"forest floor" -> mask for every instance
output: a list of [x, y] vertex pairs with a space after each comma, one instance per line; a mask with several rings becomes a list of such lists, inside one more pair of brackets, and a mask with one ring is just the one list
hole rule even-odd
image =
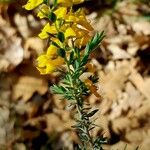
[[[99, 78], [98, 86], [101, 99], [96, 98], [93, 94], [88, 100], [93, 107], [100, 109], [96, 117], [96, 124], [100, 126], [93, 133], [93, 135], [103, 135], [109, 138], [109, 145], [105, 145], [107, 150], [122, 150], [126, 147], [127, 150], [135, 150], [138, 145], [140, 150], [150, 150], [150, 4], [146, 3], [134, 2], [130, 0], [124, 0], [117, 3], [113, 8], [108, 5], [106, 7], [96, 4], [91, 7], [84, 5], [88, 12], [87, 17], [91, 22], [96, 32], [105, 31], [106, 36], [102, 43], [91, 56], [91, 61], [97, 70]], [[46, 41], [41, 41], [37, 36], [45, 22], [44, 20], [40, 21], [36, 16], [36, 12], [28, 12], [22, 8], [21, 3], [0, 4], [0, 150], [61, 150], [63, 147], [69, 150], [73, 150], [74, 145], [78, 140], [76, 134], [72, 131], [71, 127], [74, 123], [72, 112], [66, 109], [67, 101], [60, 101], [58, 95], [54, 95], [49, 91], [49, 86], [59, 81], [59, 76], [53, 75], [47, 75], [41, 76], [36, 69], [36, 57], [43, 52], [46, 47]]]

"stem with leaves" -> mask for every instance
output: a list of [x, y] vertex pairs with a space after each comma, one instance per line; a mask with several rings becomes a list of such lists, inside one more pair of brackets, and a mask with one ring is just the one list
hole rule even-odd
[[[95, 126], [94, 121], [91, 120], [91, 116], [92, 118], [98, 110], [99, 109], [91, 110], [91, 107], [87, 104], [84, 102], [86, 97], [92, 94], [88, 87], [86, 85], [83, 81], [81, 81], [80, 77], [85, 71], [85, 65], [88, 63], [90, 54], [100, 43], [104, 37], [104, 32], [103, 32], [99, 34], [96, 34], [86, 46], [85, 50], [83, 55], [81, 55], [80, 51], [78, 48], [74, 48], [70, 54], [69, 58], [68, 59], [65, 55], [65, 61], [67, 68], [67, 70], [64, 79], [62, 80], [60, 85], [53, 85], [52, 87], [52, 91], [57, 94], [61, 94], [64, 98], [65, 99], [69, 100], [75, 107], [77, 111], [76, 118], [75, 116], [76, 123], [73, 127], [76, 131], [80, 139], [82, 144], [77, 147], [78, 150], [88, 149], [91, 150], [102, 150], [102, 144], [106, 143], [106, 139], [102, 137], [93, 138], [91, 135], [90, 131], [95, 128]], [[94, 85], [94, 77], [91, 78], [91, 79]]]

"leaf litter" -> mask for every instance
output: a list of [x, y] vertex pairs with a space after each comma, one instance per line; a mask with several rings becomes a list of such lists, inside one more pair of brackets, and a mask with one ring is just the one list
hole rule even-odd
[[[19, 150], [51, 147], [51, 149], [61, 149], [63, 146], [72, 150], [74, 142], [79, 142], [76, 135], [72, 132], [71, 127], [74, 123], [71, 112], [75, 109], [66, 110], [66, 101], [59, 101], [59, 96], [51, 94], [48, 86], [59, 81], [59, 75], [41, 76], [35, 68], [36, 64], [36, 57], [43, 52], [47, 44], [46, 42], [44, 43], [36, 37], [44, 21], [40, 22], [34, 14], [28, 14], [19, 6], [15, 4], [0, 6], [0, 95], [0, 145], [5, 149], [17, 149]], [[149, 150], [150, 144], [150, 74], [150, 21], [142, 14], [143, 10], [147, 14], [150, 5], [134, 3], [128, 0], [123, 1], [118, 2], [116, 8], [110, 13], [102, 13], [98, 10], [91, 13], [88, 17], [97, 31], [105, 30], [107, 36], [100, 47], [92, 54], [91, 61], [96, 68], [100, 79], [98, 84], [99, 88], [99, 93], [102, 99], [97, 99], [94, 95], [90, 96], [88, 100], [94, 108], [99, 108], [96, 118], [96, 124], [99, 125], [93, 135], [101, 134], [102, 133], [110, 138], [110, 145], [105, 146], [108, 149], [123, 149], [127, 142], [127, 149], [134, 149], [138, 146], [143, 150]], [[9, 13], [13, 10], [13, 14]], [[21, 11], [16, 11], [21, 9]]]

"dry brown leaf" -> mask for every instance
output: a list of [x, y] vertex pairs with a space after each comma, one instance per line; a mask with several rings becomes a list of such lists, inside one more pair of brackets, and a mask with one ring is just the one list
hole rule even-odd
[[16, 13], [14, 17], [14, 22], [16, 25], [18, 30], [24, 39], [25, 38], [26, 38], [30, 36], [31, 35], [31, 31], [28, 25], [27, 17], [25, 16], [23, 16], [18, 13]]
[[118, 134], [123, 133], [124, 133], [130, 128], [131, 122], [127, 117], [122, 117], [120, 118], [119, 118], [112, 120], [112, 127], [114, 132]]
[[33, 56], [33, 50], [35, 54], [36, 52], [36, 55], [38, 55], [42, 53], [43, 53], [44, 49], [44, 44], [42, 40], [37, 37], [31, 37], [33, 38], [28, 38], [25, 43], [24, 48], [25, 49], [24, 53], [24, 57], [25, 59], [29, 59], [32, 54]]
[[128, 59], [132, 57], [124, 50], [122, 49], [117, 45], [113, 44], [109, 44], [111, 45], [107, 45], [109, 46], [107, 47], [110, 52], [112, 53], [113, 57], [114, 60], [121, 59]]
[[10, 70], [11, 70], [22, 62], [23, 58], [23, 49], [21, 45], [21, 39], [19, 38], [15, 38], [15, 37], [10, 41], [8, 41], [8, 45], [3, 54], [0, 54], [0, 57], [2, 57], [2, 59], [0, 59], [1, 66], [0, 67], [1, 70], [0, 71], [4, 71], [6, 72]]
[[135, 116], [140, 120], [146, 120], [146, 123], [148, 121], [149, 123], [150, 119], [147, 118], [150, 118], [150, 110], [149, 112], [150, 108], [150, 99], [147, 100], [143, 101], [143, 102], [142, 106], [138, 109], [137, 110], [134, 115]]
[[21, 39], [19, 38], [14, 38], [13, 37], [12, 42], [9, 48], [7, 48], [5, 53], [4, 56], [6, 59], [7, 60], [14, 66], [16, 66], [22, 62], [23, 58], [23, 49], [21, 45]]
[[146, 128], [142, 128], [135, 130], [131, 131], [126, 134], [126, 139], [131, 143], [136, 143], [139, 147], [139, 149], [144, 150], [149, 150], [150, 144], [150, 130]]
[[133, 70], [132, 73], [129, 78], [131, 81], [143, 95], [148, 99], [150, 99], [150, 78], [148, 77], [144, 79], [136, 70]]
[[3, 146], [4, 147], [10, 144], [14, 139], [13, 140], [14, 136], [14, 118], [13, 118], [11, 113], [10, 112], [9, 108], [5, 107], [6, 108], [0, 108], [0, 146]]
[[150, 35], [150, 22], [149, 22], [145, 20], [140, 20], [137, 22], [135, 22], [132, 24], [131, 25], [133, 29], [137, 34], [141, 34], [141, 33], [145, 35]]
[[99, 31], [97, 32], [104, 30], [107, 35], [108, 36], [112, 35], [116, 33], [113, 23], [113, 21], [112, 21], [110, 16], [106, 15], [103, 16], [99, 18], [96, 18], [98, 19], [94, 22], [93, 20], [92, 25], [95, 31]]
[[130, 150], [135, 150], [138, 145], [137, 145], [133, 143], [129, 144], [130, 143], [126, 143], [122, 141], [117, 142], [116, 144], [112, 145], [110, 150], [123, 150], [126, 148], [124, 147], [128, 147], [125, 149]]
[[118, 92], [122, 90], [124, 87], [124, 83], [127, 79], [129, 72], [129, 66], [123, 65], [121, 66], [123, 67], [121, 67], [116, 70], [107, 71], [107, 73], [102, 72], [101, 71], [99, 75], [100, 77], [100, 84], [102, 92], [103, 94], [104, 92], [104, 98], [111, 100], [116, 101], [117, 99]]
[[65, 122], [61, 120], [59, 116], [53, 113], [54, 114], [51, 114], [45, 115], [45, 118], [47, 123], [47, 127], [46, 132], [50, 133], [55, 131], [60, 132], [61, 132], [67, 129], [71, 128], [71, 127], [74, 123], [74, 121], [73, 120], [69, 120]]
[[117, 102], [112, 105], [112, 109], [111, 113], [109, 117], [112, 119], [113, 119], [120, 116], [121, 118], [122, 113], [128, 112], [131, 109], [133, 112], [139, 109], [139, 108], [142, 104], [143, 98], [140, 94], [139, 91], [136, 90], [130, 82], [129, 81], [126, 85], [125, 92], [120, 92], [120, 94], [118, 96], [118, 102]]
[[126, 100], [126, 102], [132, 110], [136, 110], [141, 106], [143, 99], [143, 97], [137, 89], [135, 89], [135, 88], [129, 81], [126, 85], [126, 92], [128, 96]]
[[20, 98], [24, 100], [25, 101], [29, 100], [34, 93], [35, 92], [37, 92], [42, 95], [46, 93], [48, 89], [48, 83], [46, 82], [47, 81], [41, 78], [38, 78], [30, 76], [20, 76], [18, 79], [18, 80], [14, 86], [13, 85], [13, 89], [12, 96], [13, 100], [16, 100]]

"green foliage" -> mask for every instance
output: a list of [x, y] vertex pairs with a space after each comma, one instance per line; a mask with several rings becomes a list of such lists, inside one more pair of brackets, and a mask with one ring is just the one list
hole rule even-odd
[[53, 12], [50, 12], [49, 16], [48, 14], [48, 18], [51, 22], [55, 22], [57, 17], [56, 16]]
[[66, 56], [66, 53], [64, 49], [60, 48], [59, 48], [57, 52], [59, 56], [64, 57]]
[[57, 36], [60, 41], [63, 42], [65, 41], [65, 38], [64, 33], [60, 32], [58, 32]]
[[85, 51], [85, 53], [81, 61], [81, 66], [83, 66], [87, 63], [90, 53], [97, 47], [104, 37], [105, 37], [104, 32], [100, 32], [102, 33], [97, 33], [86, 46]]
[[[78, 145], [76, 148], [77, 150], [81, 150], [85, 149], [86, 150], [90, 148], [90, 149], [99, 150], [103, 150], [102, 145], [106, 143], [106, 138], [103, 138], [103, 136], [95, 138], [91, 137], [90, 131], [94, 129], [96, 126], [94, 123], [93, 117], [98, 111], [98, 109], [91, 110], [91, 106], [90, 108], [88, 104], [85, 104], [84, 100], [87, 96], [91, 94], [91, 92], [84, 82], [80, 80], [80, 76], [86, 71], [85, 66], [88, 63], [89, 57], [91, 53], [100, 43], [104, 37], [104, 32], [100, 32], [102, 33], [97, 33], [89, 42], [85, 47], [85, 51], [83, 55], [81, 55], [80, 50], [79, 48], [75, 47], [70, 52], [69, 56], [66, 56], [65, 51], [67, 50], [60, 48], [59, 48], [58, 53], [60, 56], [64, 57], [67, 65], [67, 71], [63, 79], [61, 80], [60, 85], [53, 85], [51, 88], [54, 93], [62, 95], [63, 99], [66, 99], [70, 101], [75, 105], [77, 110], [76, 123], [73, 127], [77, 132], [77, 133], [80, 138], [82, 145]], [[93, 83], [93, 84], [97, 82], [98, 78], [94, 75], [89, 77], [89, 78]], [[64, 36], [63, 33], [59, 33], [58, 36], [59, 40], [62, 41], [64, 40]], [[59, 47], [59, 46], [55, 43], [52, 43], [58, 47]]]

